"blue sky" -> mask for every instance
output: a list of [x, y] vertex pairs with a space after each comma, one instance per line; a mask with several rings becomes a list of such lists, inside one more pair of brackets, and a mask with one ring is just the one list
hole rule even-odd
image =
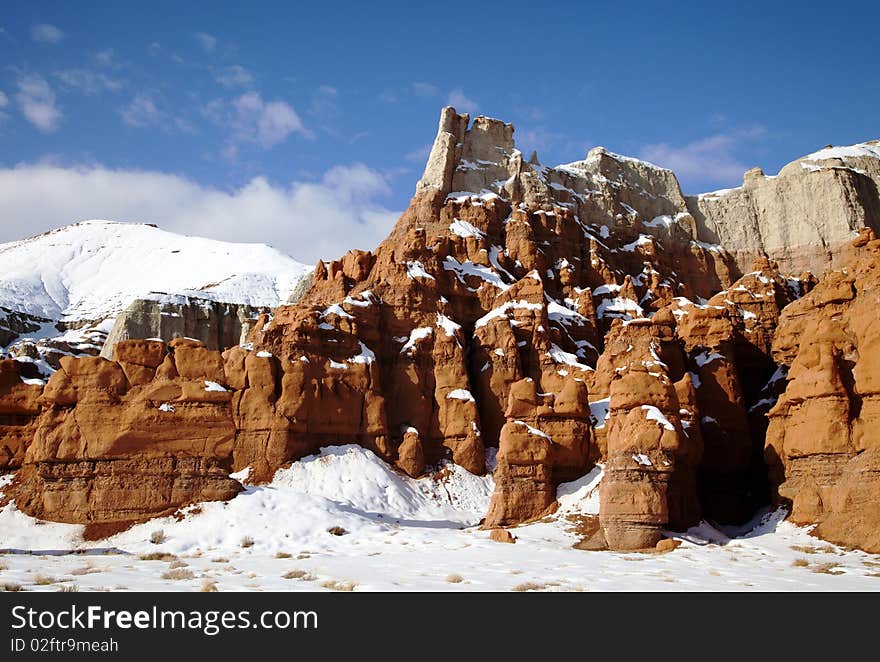
[[443, 104], [514, 122], [518, 146], [552, 164], [580, 159], [595, 144], [676, 169], [686, 193], [737, 185], [744, 170], [757, 164], [770, 174], [788, 161], [830, 143], [846, 144], [880, 137], [877, 119], [880, 101], [877, 3], [655, 3], [517, 2], [493, 3], [275, 3], [165, 2], [135, 3], [4, 2], [0, 31], [0, 242], [90, 217], [153, 221], [172, 230], [242, 241], [266, 241], [306, 261], [332, 256], [350, 246], [371, 247], [383, 237], [415, 188]]

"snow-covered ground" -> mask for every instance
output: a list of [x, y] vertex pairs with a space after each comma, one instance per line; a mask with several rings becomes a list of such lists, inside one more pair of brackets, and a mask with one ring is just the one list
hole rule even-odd
[[[524, 591], [687, 590], [880, 590], [880, 556], [841, 549], [816, 539], [772, 513], [730, 538], [705, 523], [682, 536], [683, 546], [667, 554], [588, 552], [571, 548], [581, 537], [573, 530], [580, 516], [597, 513], [601, 468], [559, 489], [560, 509], [551, 519], [513, 529], [516, 544], [495, 543], [477, 525], [487, 508], [493, 485], [491, 476], [477, 477], [451, 464], [433, 475], [416, 480], [400, 475], [362, 447], [345, 446], [326, 449], [279, 472], [270, 485], [252, 486], [228, 503], [206, 503], [190, 509], [186, 517], [154, 520], [97, 543], [82, 542], [80, 526], [35, 521], [9, 504], [0, 510], [0, 547], [13, 552], [0, 555], [0, 586], [25, 590], [268, 590], [430, 590]], [[10, 478], [0, 478], [0, 489]]]
[[232, 243], [175, 234], [147, 224], [103, 221], [85, 221], [30, 238], [0, 245], [0, 307], [56, 321], [100, 320], [115, 316], [135, 299], [151, 292], [194, 295], [225, 302], [274, 307], [284, 302], [310, 268], [264, 244]]

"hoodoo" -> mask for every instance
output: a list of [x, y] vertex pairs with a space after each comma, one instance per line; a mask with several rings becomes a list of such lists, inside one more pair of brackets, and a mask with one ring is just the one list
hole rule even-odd
[[683, 531], [702, 519], [740, 524], [770, 502], [790, 503], [795, 522], [819, 524], [818, 533], [834, 541], [880, 551], [880, 503], [876, 498], [880, 401], [876, 314], [880, 248], [871, 231], [880, 227], [880, 144], [823, 150], [786, 166], [775, 179], [750, 170], [740, 189], [685, 197], [672, 171], [596, 147], [581, 161], [549, 168], [517, 151], [512, 124], [444, 109], [428, 162], [411, 201], [386, 240], [373, 251], [350, 251], [337, 260], [318, 263], [303, 297], [257, 319], [241, 345], [213, 349], [192, 341], [119, 340], [112, 358], [65, 358], [44, 387], [29, 383], [25, 368], [12, 360], [0, 363], [1, 462], [19, 472], [9, 493], [21, 510], [46, 519], [94, 523], [143, 519], [196, 501], [231, 498], [240, 488], [228, 473], [249, 468], [251, 480], [269, 480], [278, 468], [328, 445], [360, 444], [414, 477], [447, 458], [475, 474], [486, 472], [486, 448], [497, 448], [494, 494], [483, 526], [490, 529], [541, 519], [556, 508], [556, 487], [603, 465], [598, 529], [585, 548], [652, 549], [669, 530]]

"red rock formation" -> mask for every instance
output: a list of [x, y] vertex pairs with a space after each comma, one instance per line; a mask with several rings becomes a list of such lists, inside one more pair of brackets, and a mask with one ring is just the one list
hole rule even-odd
[[770, 421], [766, 444], [766, 458], [778, 499], [791, 505], [791, 519], [798, 524], [818, 524], [815, 534], [837, 543], [880, 553], [880, 444], [880, 320], [877, 313], [880, 302], [880, 241], [867, 231], [853, 244], [860, 249], [856, 261], [843, 270], [828, 273], [809, 295], [785, 308], [772, 349], [777, 360], [789, 366], [786, 390], [769, 413]]
[[20, 468], [26, 450], [35, 432], [35, 420], [40, 411], [39, 399], [42, 392], [41, 380], [36, 369], [32, 364], [13, 360], [0, 360], [0, 471]]
[[[126, 341], [116, 346], [114, 363], [99, 358], [65, 359], [37, 401], [38, 387], [21, 382], [21, 364], [0, 363], [0, 412], [7, 468], [23, 464], [12, 491], [21, 509], [41, 517], [82, 522], [126, 521], [171, 511], [190, 501], [231, 497], [239, 488], [227, 473], [249, 468], [251, 480], [269, 480], [277, 468], [329, 445], [358, 443], [413, 477], [448, 458], [476, 474], [485, 472], [485, 447], [497, 446], [496, 488], [484, 525], [492, 530], [542, 517], [554, 509], [558, 483], [578, 478], [599, 461], [605, 463], [600, 516], [602, 546], [628, 550], [655, 546], [665, 530], [691, 527], [702, 517], [742, 522], [767, 498], [763, 415], [783, 385], [778, 365], [791, 366], [786, 392], [773, 412], [768, 447], [779, 496], [795, 501], [794, 517], [839, 533], [839, 518], [859, 518], [873, 506], [863, 477], [873, 475], [874, 365], [871, 361], [876, 301], [862, 283], [872, 284], [877, 273], [866, 258], [855, 272], [833, 274], [799, 303], [813, 281], [781, 277], [776, 263], [764, 258], [745, 276], [725, 249], [698, 241], [698, 229], [670, 172], [594, 149], [585, 161], [556, 169], [525, 162], [512, 145], [513, 127], [484, 117], [473, 121], [446, 109], [425, 175], [390, 236], [374, 251], [351, 251], [339, 260], [317, 263], [311, 287], [296, 304], [282, 306], [256, 323], [245, 346], [214, 352], [194, 341]], [[791, 437], [803, 429], [821, 430], [811, 447]], [[876, 242], [864, 240], [862, 251], [875, 254]]]
[[67, 522], [98, 523], [135, 520], [172, 512], [180, 506], [197, 501], [232, 498], [240, 489], [240, 484], [228, 477], [234, 433], [230, 408], [231, 393], [212, 380], [224, 381], [218, 354], [189, 342], [171, 342], [169, 355], [163, 343], [151, 341], [122, 341], [118, 346], [119, 363], [100, 358], [62, 358], [60, 369], [51, 377], [41, 397], [43, 410], [37, 420], [35, 434], [11, 490], [19, 509], [37, 517]]

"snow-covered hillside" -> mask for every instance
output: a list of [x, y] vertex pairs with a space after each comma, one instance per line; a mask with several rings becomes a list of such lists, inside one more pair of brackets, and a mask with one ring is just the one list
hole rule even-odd
[[[598, 511], [599, 468], [558, 490], [560, 509], [551, 517], [512, 529], [516, 544], [494, 543], [478, 523], [487, 510], [494, 483], [491, 475], [476, 476], [451, 463], [418, 480], [399, 474], [368, 450], [354, 445], [326, 448], [279, 471], [270, 484], [252, 485], [229, 502], [204, 503], [186, 508], [180, 515], [155, 519], [103, 540], [84, 542], [82, 526], [39, 521], [25, 515], [10, 503], [0, 508], [0, 586], [31, 591], [83, 590], [224, 591], [283, 590], [398, 591], [402, 590], [535, 591], [634, 590], [676, 591], [811, 590], [880, 591], [880, 556], [837, 547], [811, 537], [807, 530], [781, 520], [785, 512], [769, 513], [740, 529], [722, 532], [704, 523], [679, 536], [682, 546], [668, 554], [589, 552], [571, 548], [581, 537], [579, 522]], [[0, 493], [11, 479], [11, 475], [0, 477]]]
[[151, 292], [190, 294], [225, 302], [274, 307], [284, 302], [310, 268], [264, 244], [231, 243], [171, 233], [150, 225], [92, 220], [79, 223], [27, 239], [0, 245], [0, 306], [23, 313], [62, 322], [95, 321], [115, 316], [135, 299]]

